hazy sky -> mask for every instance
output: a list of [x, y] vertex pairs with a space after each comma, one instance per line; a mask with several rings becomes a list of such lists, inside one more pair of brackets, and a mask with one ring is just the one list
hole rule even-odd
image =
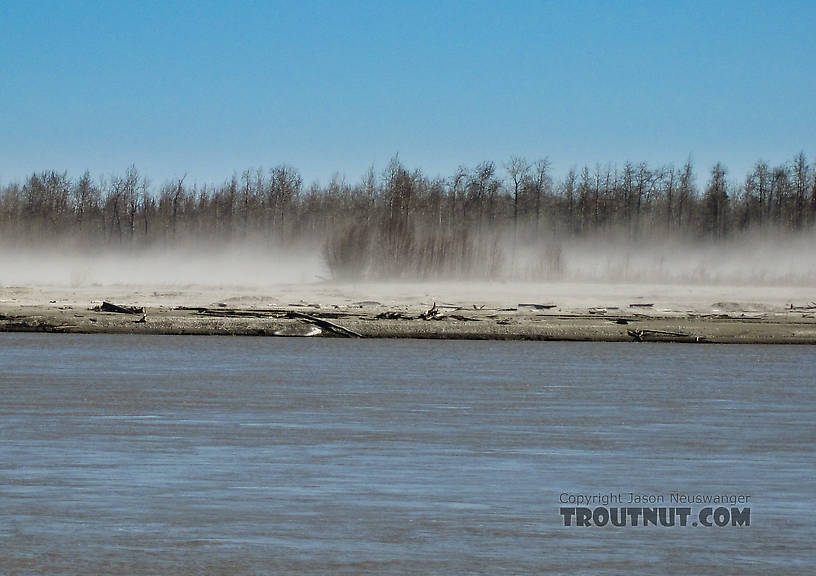
[[816, 148], [816, 2], [509, 2], [303, 2], [99, 2], [43, 2], [4, 0], [0, 5], [0, 182], [16, 181], [41, 168], [121, 174], [131, 162], [157, 182], [187, 173], [190, 182], [219, 182], [246, 168], [287, 162], [300, 169], [306, 181], [327, 180], [336, 171], [355, 183], [371, 163], [379, 171], [396, 152], [408, 167], [420, 167], [430, 175], [449, 175], [461, 164], [472, 166], [485, 159], [501, 163], [514, 154], [534, 159], [549, 155], [557, 175], [583, 163], [638, 161], [682, 163], [690, 154], [702, 173], [720, 159], [739, 180], [758, 157], [778, 164], [802, 150], [813, 160]]

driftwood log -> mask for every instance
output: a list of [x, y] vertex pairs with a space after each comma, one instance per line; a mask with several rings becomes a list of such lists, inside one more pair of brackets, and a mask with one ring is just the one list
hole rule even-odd
[[706, 340], [699, 336], [695, 336], [686, 333], [660, 330], [646, 329], [631, 329], [626, 332], [634, 341], [639, 342], [645, 341], [647, 337], [653, 337], [658, 338], [662, 337], [670, 341], [674, 339], [681, 339], [693, 342], [702, 342]]
[[106, 301], [103, 301], [101, 305], [97, 307], [99, 311], [106, 312], [120, 313], [127, 314], [145, 314], [145, 309], [141, 307], [120, 306]]
[[328, 331], [342, 336], [349, 337], [363, 338], [362, 334], [346, 328], [327, 320], [303, 313], [294, 311], [290, 311], [286, 316], [302, 319], [314, 324]]
[[419, 319], [427, 320], [436, 319], [442, 316], [442, 313], [435, 302], [432, 307], [424, 313], [418, 316]]

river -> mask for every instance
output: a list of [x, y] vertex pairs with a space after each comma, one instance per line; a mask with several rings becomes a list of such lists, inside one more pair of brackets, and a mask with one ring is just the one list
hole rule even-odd
[[[816, 355], [810, 347], [637, 344], [29, 334], [0, 334], [0, 572], [24, 574], [270, 574], [395, 574], [684, 573], [761, 574], [805, 570], [814, 564], [816, 481]], [[691, 526], [705, 505], [692, 502], [688, 526], [658, 526], [566, 526], [562, 508], [577, 507], [575, 497], [595, 495], [593, 510], [611, 493], [622, 499], [607, 506], [684, 506], [670, 501], [674, 493], [705, 498], [723, 494], [748, 498], [738, 509], [750, 508], [750, 525]], [[632, 505], [629, 493], [664, 502]]]

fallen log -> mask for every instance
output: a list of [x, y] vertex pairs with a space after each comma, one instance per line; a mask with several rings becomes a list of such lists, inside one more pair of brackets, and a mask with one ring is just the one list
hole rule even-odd
[[463, 309], [463, 306], [452, 304], [444, 304], [446, 303], [437, 304], [435, 301], [433, 304], [433, 308], [457, 310], [459, 310]]
[[135, 315], [136, 314], [144, 314], [146, 310], [142, 307], [121, 306], [105, 301], [103, 301], [101, 305], [93, 309], [97, 311], [107, 312], [129, 314]]
[[816, 309], [816, 303], [812, 302], [811, 301], [808, 305], [802, 306], [794, 306], [793, 304], [789, 304], [789, 306], [788, 310], [793, 311], [808, 311]]
[[398, 311], [387, 311], [376, 315], [374, 319], [385, 320], [410, 319], [412, 319], [412, 317], [404, 315], [404, 314]]
[[480, 319], [476, 318], [469, 317], [457, 314], [449, 314], [443, 317], [455, 320], [467, 322], [474, 321], [480, 321]]
[[646, 329], [631, 329], [626, 332], [635, 342], [642, 342], [649, 336], [689, 339], [695, 342], [703, 342], [706, 340], [699, 336], [695, 336], [686, 333], [660, 330]]
[[299, 318], [310, 322], [324, 329], [339, 335], [350, 337], [363, 338], [362, 334], [346, 328], [327, 320], [303, 313], [294, 311], [290, 311], [287, 315], [288, 317]]
[[419, 319], [428, 320], [441, 318], [442, 314], [435, 302], [432, 307], [424, 313], [418, 316]]
[[276, 318], [285, 317], [287, 310], [279, 309], [247, 309], [225, 308], [191, 307], [183, 306], [177, 306], [172, 310], [193, 311], [206, 316], [218, 317], [251, 318], [267, 318], [272, 317]]
[[205, 316], [218, 317], [236, 317], [261, 318], [273, 316], [280, 311], [264, 310], [243, 310], [231, 308], [220, 308], [192, 307], [178, 306], [173, 309], [175, 310], [194, 311]]

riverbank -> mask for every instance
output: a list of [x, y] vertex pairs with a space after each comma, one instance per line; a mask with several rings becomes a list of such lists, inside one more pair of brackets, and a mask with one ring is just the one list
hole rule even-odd
[[[806, 288], [708, 286], [702, 287], [625, 284], [382, 284], [352, 285], [318, 283], [257, 288], [189, 286], [168, 288], [140, 286], [38, 287], [0, 287], [0, 331], [95, 333], [358, 337], [385, 338], [615, 341], [666, 341], [675, 342], [816, 344], [816, 291]], [[128, 314], [102, 303], [134, 308]]]

